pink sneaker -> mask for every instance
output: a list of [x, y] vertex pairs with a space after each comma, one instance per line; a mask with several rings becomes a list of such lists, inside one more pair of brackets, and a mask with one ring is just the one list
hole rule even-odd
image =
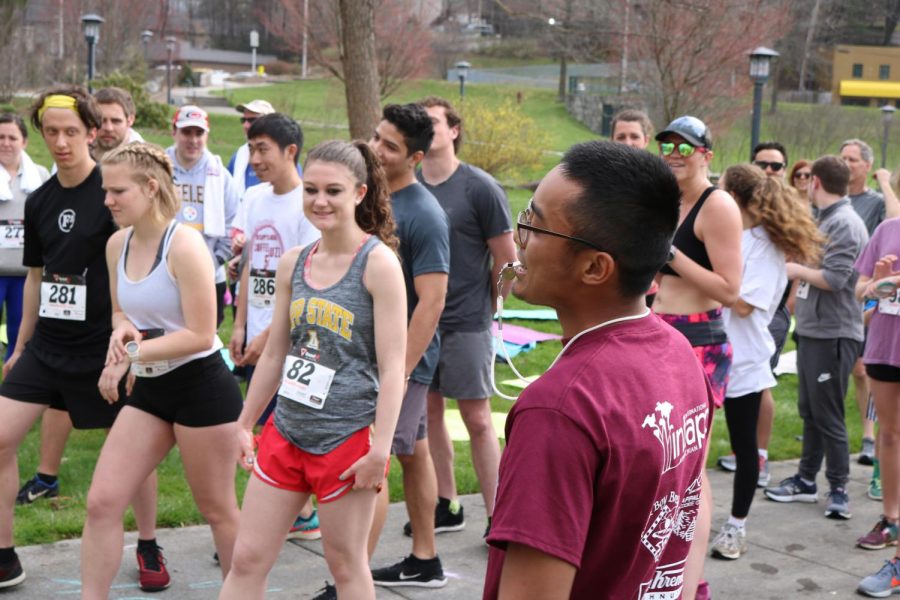
[[704, 580], [701, 580], [698, 585], [697, 591], [695, 596], [695, 600], [711, 600], [711, 596], [708, 582]]

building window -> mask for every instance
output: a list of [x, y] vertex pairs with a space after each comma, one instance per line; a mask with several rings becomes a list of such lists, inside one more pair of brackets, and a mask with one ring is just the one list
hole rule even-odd
[[854, 78], [861, 79], [863, 76], [863, 65], [860, 63], [855, 63], [852, 67], [852, 77]]
[[879, 65], [879, 80], [890, 80], [890, 65]]

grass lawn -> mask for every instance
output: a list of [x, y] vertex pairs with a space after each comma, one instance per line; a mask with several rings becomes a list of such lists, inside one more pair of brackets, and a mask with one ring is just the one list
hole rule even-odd
[[[84, 503], [92, 471], [104, 437], [101, 432], [73, 432], [61, 469], [62, 497], [16, 508], [16, 544], [27, 545], [80, 536], [84, 518]], [[233, 105], [259, 97], [268, 98], [276, 107], [303, 122], [307, 149], [326, 138], [347, 138], [344, 95], [340, 84], [330, 80], [309, 80], [256, 89], [242, 89], [228, 93]], [[536, 180], [559, 160], [552, 152], [563, 152], [571, 144], [597, 137], [586, 128], [569, 117], [563, 106], [555, 102], [553, 90], [524, 90], [522, 109], [549, 133], [549, 148], [541, 167], [526, 175], [526, 180]], [[202, 522], [183, 478], [178, 453], [175, 449], [160, 467], [159, 527], [171, 527]], [[801, 431], [801, 423], [796, 410], [796, 376], [782, 376], [775, 391], [777, 418], [769, 456], [775, 460], [799, 456], [800, 444], [795, 438]], [[226, 160], [244, 140], [236, 112], [231, 115], [211, 115], [210, 149]], [[456, 84], [439, 81], [409, 82], [387, 101], [408, 102], [430, 95], [441, 95], [456, 100], [458, 92]], [[518, 369], [525, 375], [537, 374], [546, 369], [561, 349], [559, 342], [544, 342], [535, 350], [514, 359]], [[478, 488], [467, 443], [454, 443], [457, 454], [456, 475], [460, 493], [475, 493]], [[514, 99], [520, 89], [515, 86], [469, 85], [465, 102], [498, 103], [508, 98]], [[19, 453], [19, 472], [22, 480], [32, 476], [38, 463], [38, 435], [36, 427], [27, 437]], [[730, 451], [723, 416], [714, 420], [709, 464], [713, 465], [717, 457]], [[847, 418], [852, 451], [858, 450], [860, 435], [859, 418], [851, 390], [848, 395]], [[39, 135], [32, 135], [29, 153], [39, 163], [50, 166], [49, 156]], [[390, 492], [392, 501], [403, 500], [400, 466], [394, 461], [390, 476]], [[531, 193], [518, 189], [508, 189], [513, 215], [524, 207]], [[730, 157], [734, 162], [747, 160], [739, 157], [741, 143], [726, 140], [720, 143], [722, 157]], [[527, 321], [516, 323], [544, 331], [560, 333], [558, 322]], [[166, 146], [172, 142], [168, 131], [141, 131], [148, 140]], [[494, 412], [508, 412], [511, 403], [496, 396], [491, 401]], [[499, 364], [496, 371], [498, 381], [511, 378], [513, 374], [507, 365]], [[221, 338], [228, 342], [231, 324], [229, 317], [221, 328]], [[241, 472], [236, 478], [240, 498], [247, 476]], [[521, 301], [511, 298], [507, 305], [514, 308], [526, 307]], [[807, 109], [787, 108], [788, 118], [800, 119], [794, 112]], [[133, 529], [133, 518], [129, 515], [126, 526]], [[515, 395], [517, 390], [504, 390]], [[741, 139], [738, 131], [733, 139]]]

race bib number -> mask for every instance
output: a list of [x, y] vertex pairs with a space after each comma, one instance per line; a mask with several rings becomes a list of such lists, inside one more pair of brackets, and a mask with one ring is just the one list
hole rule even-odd
[[69, 275], [45, 274], [42, 278], [41, 286], [39, 316], [50, 318], [79, 321], [84, 321], [86, 317], [86, 281], [85, 276]]
[[274, 306], [276, 285], [275, 282], [275, 271], [259, 269], [250, 269], [249, 285], [250, 289], [249, 303], [253, 306], [259, 308], [268, 308]]
[[334, 370], [312, 360], [308, 355], [305, 359], [294, 355], [288, 355], [285, 360], [283, 379], [278, 394], [296, 402], [317, 410], [323, 409], [336, 370]]
[[800, 280], [797, 290], [797, 299], [807, 299], [809, 294], [810, 284], [806, 281]]
[[0, 220], [0, 249], [19, 249], [24, 248], [24, 220]]
[[878, 305], [878, 312], [882, 314], [895, 316], [900, 315], [900, 299], [898, 299], [898, 293], [900, 293], [900, 288], [895, 288], [893, 292], [890, 296], [880, 299]]
[[[164, 361], [144, 362], [138, 362], [132, 363], [131, 368], [132, 373], [138, 377], [156, 377], [168, 372], [170, 369], [169, 361], [163, 360]], [[166, 332], [162, 329], [149, 329], [140, 331], [143, 340], [148, 340], [163, 336]]]

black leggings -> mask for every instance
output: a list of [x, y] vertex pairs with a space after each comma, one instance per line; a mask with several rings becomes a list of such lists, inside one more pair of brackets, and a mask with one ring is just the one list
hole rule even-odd
[[736, 469], [734, 477], [731, 515], [736, 518], [744, 519], [748, 516], [755, 492], [759, 474], [759, 464], [757, 438], [757, 426], [761, 397], [761, 391], [738, 397], [726, 397], [724, 405], [726, 420], [731, 442], [731, 446], [736, 458]]

